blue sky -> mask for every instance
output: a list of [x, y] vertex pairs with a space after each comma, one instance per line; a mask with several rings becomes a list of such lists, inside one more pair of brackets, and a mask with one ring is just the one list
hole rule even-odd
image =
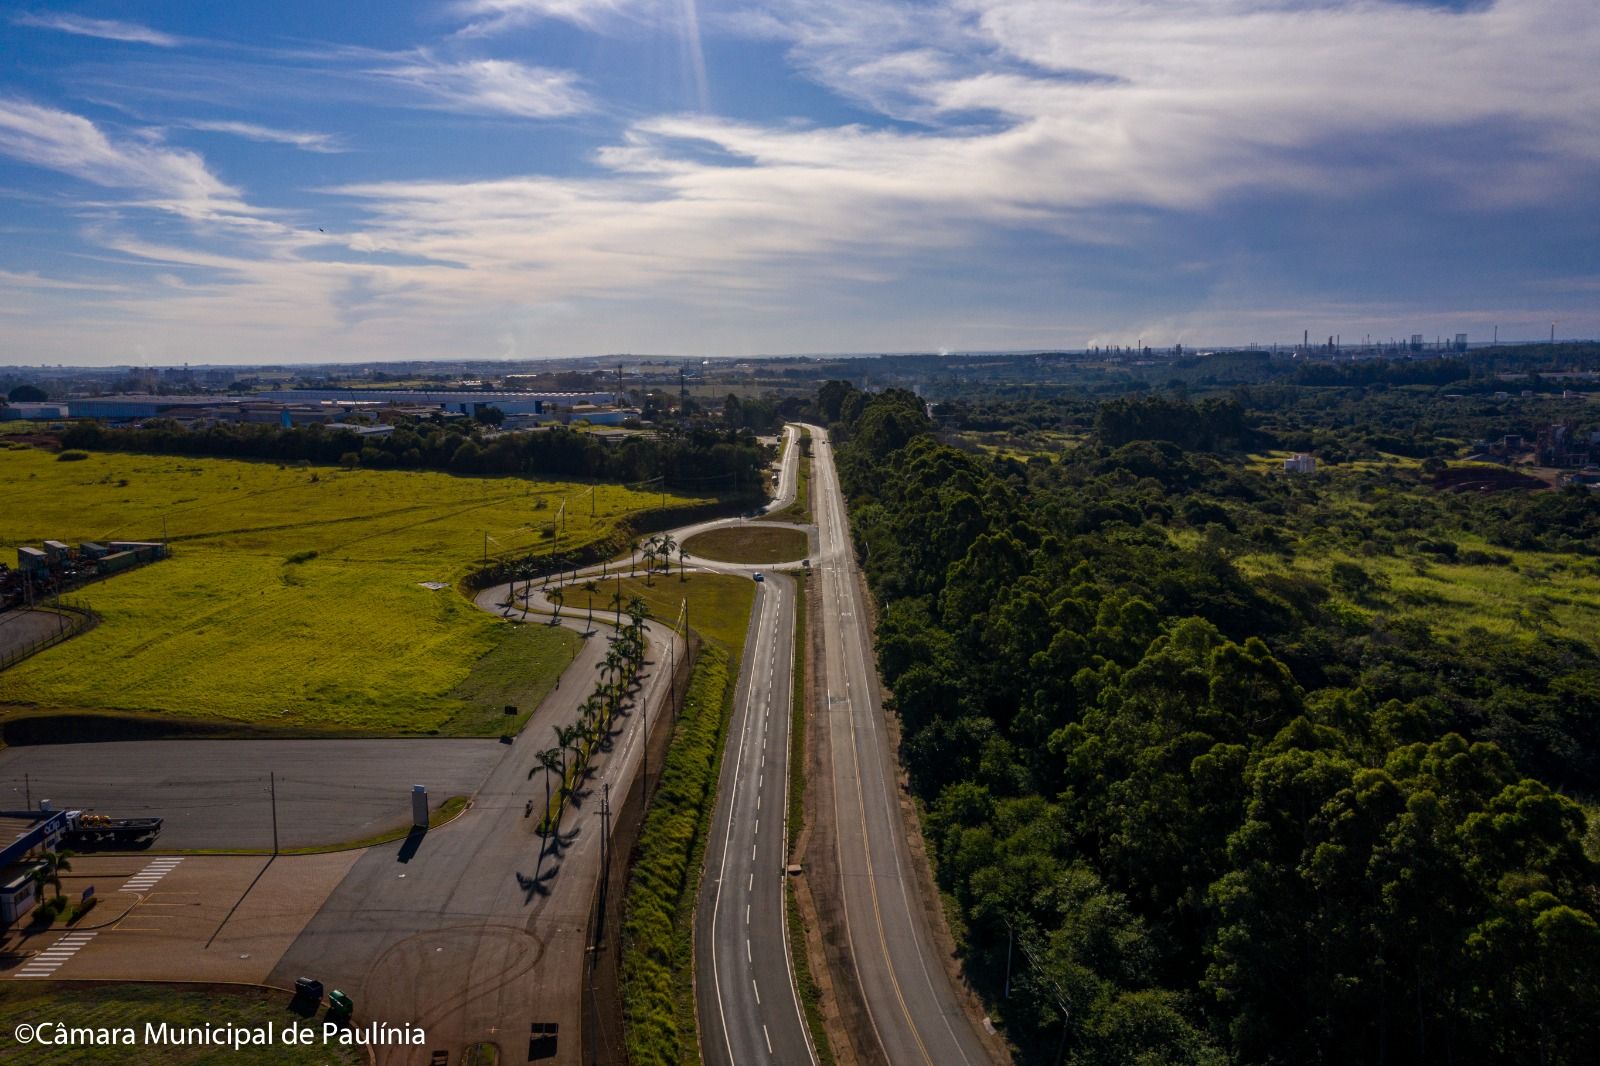
[[537, 357], [623, 352], [697, 354], [1070, 347], [1099, 343], [1191, 344], [1467, 332], [1475, 339], [1600, 335], [1600, 17], [1593, 0], [475, 0], [166, 1], [0, 7], [0, 363], [137, 363]]

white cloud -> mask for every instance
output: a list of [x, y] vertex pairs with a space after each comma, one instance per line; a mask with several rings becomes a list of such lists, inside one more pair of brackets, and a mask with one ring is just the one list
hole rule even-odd
[[533, 118], [554, 118], [590, 111], [594, 104], [570, 72], [530, 66], [507, 60], [485, 59], [456, 62], [439, 61], [424, 53], [415, 61], [373, 70], [374, 74], [409, 84], [428, 93], [452, 109], [474, 112], [504, 114]]
[[82, 116], [13, 99], [0, 99], [0, 152], [31, 164], [61, 172], [103, 187], [133, 190], [146, 197], [143, 205], [166, 210], [196, 221], [223, 221], [260, 226], [262, 213], [241, 201], [239, 191], [212, 174], [198, 153], [139, 140], [115, 140]]
[[71, 34], [126, 42], [141, 43], [162, 47], [177, 47], [185, 42], [181, 38], [137, 24], [112, 20], [96, 19], [67, 14], [50, 13], [44, 14], [23, 13], [13, 16], [12, 22], [22, 25], [54, 30]]
[[255, 141], [290, 145], [306, 151], [321, 153], [336, 153], [343, 150], [337, 138], [323, 133], [279, 129], [251, 123], [232, 121], [210, 121], [194, 120], [183, 124], [189, 129], [228, 134]]
[[453, 10], [470, 21], [458, 32], [458, 36], [487, 36], [509, 29], [547, 19], [556, 19], [591, 28], [607, 17], [628, 9], [656, 5], [659, 0], [463, 0], [453, 5]]
[[[1594, 205], [1592, 179], [1600, 168], [1600, 81], [1590, 74], [1600, 35], [1591, 0], [1504, 0], [1463, 13], [1377, 0], [1124, 0], [1116, 5], [1080, 0], [771, 0], [761, 11], [720, 17], [714, 26], [787, 43], [792, 63], [813, 81], [897, 121], [827, 125], [670, 115], [635, 120], [579, 174], [456, 181], [442, 159], [436, 180], [354, 182], [335, 189], [342, 217], [337, 238], [266, 229], [228, 250], [108, 233], [104, 242], [125, 256], [183, 267], [193, 287], [152, 289], [117, 305], [147, 343], [197, 343], [226, 334], [239, 352], [277, 345], [268, 355], [479, 354], [515, 335], [522, 350], [773, 350], [1062, 343], [1062, 326], [1131, 344], [1129, 332], [1223, 341], [1242, 328], [1294, 333], [1311, 316], [1384, 328], [1414, 313], [1405, 300], [1307, 299], [1291, 287], [1264, 294], [1256, 267], [1203, 267], [1210, 294], [1140, 303], [1098, 276], [1083, 244], [1165, 247], [1159, 219], [1235, 211], [1263, 189], [1320, 207], [1350, 205], [1349, 225], [1367, 227], [1362, 198], [1396, 187], [1421, 208], [1495, 212], [1522, 199]], [[240, 198], [192, 153], [107, 136], [77, 116], [0, 102], [0, 150], [103, 184], [219, 211]], [[461, 111], [541, 118], [578, 114], [600, 106], [572, 74], [505, 61], [417, 55], [359, 57], [362, 67]], [[634, 4], [488, 0], [457, 8], [470, 17], [595, 19], [633, 14]], [[1007, 315], [967, 285], [1053, 270], [1061, 301]], [[1013, 232], [1069, 238], [1033, 260], [1007, 262], [1005, 240]], [[930, 265], [943, 289], [907, 296], [908, 279]], [[1123, 303], [1084, 311], [1103, 290]], [[1533, 307], [1523, 315], [1561, 317], [1560, 308]], [[1426, 249], [1396, 249], [1423, 263]]]

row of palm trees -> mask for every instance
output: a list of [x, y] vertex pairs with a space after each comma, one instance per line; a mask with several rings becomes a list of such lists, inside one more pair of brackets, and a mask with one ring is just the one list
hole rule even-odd
[[684, 562], [688, 554], [668, 532], [653, 536], [642, 542], [637, 541], [632, 545], [635, 555], [642, 555], [646, 562], [646, 585], [652, 584], [651, 577], [658, 564], [669, 574], [673, 552], [677, 552], [680, 565], [680, 580], [684, 579]]
[[[638, 686], [645, 659], [644, 621], [647, 609], [643, 598], [635, 597], [626, 604], [629, 622], [619, 627], [598, 667], [602, 673], [594, 692], [581, 704], [578, 719], [566, 726], [553, 726], [557, 746], [537, 752], [536, 759], [545, 772], [546, 797], [545, 816], [538, 829], [547, 837], [558, 830], [566, 802], [586, 773], [593, 754], [603, 746], [628, 698]], [[560, 783], [554, 795], [556, 806], [552, 813], [552, 773]]]

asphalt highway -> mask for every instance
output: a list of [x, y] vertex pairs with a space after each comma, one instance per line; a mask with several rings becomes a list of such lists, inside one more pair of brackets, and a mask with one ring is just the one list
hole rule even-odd
[[758, 593], [720, 777], [716, 807], [701, 888], [696, 943], [696, 984], [703, 1060], [710, 1066], [741, 1066], [748, 1063], [809, 1064], [815, 1061], [792, 976], [787, 942], [784, 885], [787, 845], [788, 767], [794, 662], [795, 585], [790, 579], [773, 574]]
[[853, 960], [877, 1041], [889, 1063], [928, 1066], [977, 1066], [992, 1060], [964, 1012], [938, 954], [913, 873], [900, 812], [895, 759], [876, 695], [872, 635], [866, 619], [831, 442], [824, 431], [813, 426], [813, 476], [818, 527], [821, 609], [815, 623], [821, 626], [824, 646], [823, 680], [829, 727], [837, 851], [847, 930]]

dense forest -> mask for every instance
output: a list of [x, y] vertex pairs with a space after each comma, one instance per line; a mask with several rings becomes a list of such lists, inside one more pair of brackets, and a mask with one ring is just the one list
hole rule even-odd
[[73, 422], [60, 435], [65, 448], [334, 464], [375, 468], [430, 469], [462, 474], [523, 475], [639, 483], [660, 478], [670, 487], [727, 495], [759, 492], [767, 453], [750, 432], [697, 429], [662, 436], [632, 435], [615, 442], [563, 427], [489, 435], [478, 425], [405, 419], [391, 435], [360, 437], [342, 427], [313, 424], [301, 427], [219, 424], [192, 430], [170, 421], [154, 421], [137, 428], [117, 429], [86, 421]]
[[[1582, 805], [1600, 772], [1600, 670], [1587, 603], [1508, 605], [1510, 631], [1447, 622], [1449, 604], [1404, 585], [1471, 573], [1486, 585], [1600, 578], [1600, 502], [1583, 490], [1453, 494], [1430, 483], [1444, 461], [1372, 464], [1296, 479], [1249, 460], [1244, 449], [1342, 441], [1352, 457], [1398, 439], [1418, 455], [1448, 453], [1479, 428], [1471, 409], [1410, 397], [1389, 406], [1354, 388], [1308, 396], [1136, 397], [1061, 411], [1084, 439], [1025, 457], [953, 447], [909, 392], [866, 394], [834, 381], [818, 393], [818, 416], [832, 422], [858, 546], [879, 611], [877, 656], [901, 722], [905, 759], [968, 970], [1028, 1063], [1581, 1063], [1600, 1045], [1600, 893], [1596, 835]], [[1005, 405], [977, 400], [957, 414], [1001, 417]], [[1037, 400], [1021, 405], [1022, 426], [1046, 421]], [[1582, 639], [1550, 611], [1577, 610]]]

